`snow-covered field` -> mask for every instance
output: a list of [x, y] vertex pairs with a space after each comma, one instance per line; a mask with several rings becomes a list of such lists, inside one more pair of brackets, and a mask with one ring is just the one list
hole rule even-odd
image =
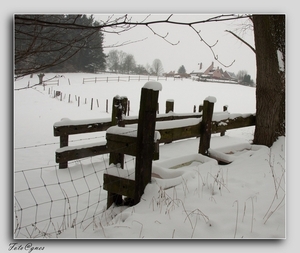
[[[132, 207], [112, 207], [106, 211], [106, 201], [107, 193], [102, 187], [104, 172], [112, 168], [108, 163], [108, 155], [99, 156], [69, 162], [69, 169], [59, 170], [55, 160], [55, 150], [59, 148], [59, 138], [53, 135], [53, 124], [64, 118], [75, 120], [85, 119], [110, 118], [112, 98], [117, 95], [129, 97], [130, 103], [130, 116], [138, 115], [140, 92], [146, 81], [99, 82], [82, 84], [83, 78], [98, 76], [94, 74], [63, 74], [59, 79], [59, 86], [51, 85], [45, 87], [37, 86], [32, 89], [14, 90], [14, 180], [16, 217], [13, 229], [17, 238], [41, 237], [50, 238], [184, 238], [218, 238], [222, 239], [241, 238], [269, 239], [286, 237], [285, 213], [286, 209], [285, 200], [286, 189], [285, 180], [285, 138], [281, 137], [271, 148], [250, 145], [253, 137], [254, 127], [250, 127], [227, 131], [223, 138], [218, 134], [212, 136], [211, 145], [212, 151], [227, 152], [233, 161], [230, 165], [219, 165], [214, 161], [204, 162], [198, 154], [199, 137], [160, 146], [160, 160], [153, 162], [153, 172], [161, 173], [161, 178], [153, 178], [151, 183], [147, 187], [140, 203]], [[174, 112], [179, 113], [192, 112], [194, 105], [199, 106], [207, 96], [216, 96], [215, 112], [223, 111], [223, 105], [228, 105], [228, 111], [232, 113], [255, 113], [255, 88], [231, 84], [197, 82], [190, 80], [160, 80], [163, 88], [159, 95], [159, 113], [164, 113], [166, 99], [175, 100]], [[105, 132], [69, 136], [70, 146], [105, 141]], [[33, 78], [27, 77], [16, 81], [14, 87], [16, 89], [37, 83], [38, 79], [35, 74]], [[125, 170], [131, 171], [134, 167], [134, 157], [126, 156]], [[53, 90], [62, 91], [62, 97], [53, 98]], [[56, 74], [46, 74], [44, 80], [51, 78]], [[105, 112], [107, 99], [109, 112]], [[80, 106], [76, 100], [80, 95]], [[92, 111], [91, 102], [92, 97], [94, 102]], [[176, 169], [168, 169], [179, 164]], [[241, 147], [248, 148], [240, 152]]]

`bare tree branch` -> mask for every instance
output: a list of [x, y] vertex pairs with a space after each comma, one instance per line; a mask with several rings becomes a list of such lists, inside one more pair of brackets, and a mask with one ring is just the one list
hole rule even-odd
[[[15, 15], [15, 39], [21, 41], [25, 37], [27, 41], [26, 48], [15, 52], [15, 63], [26, 62], [31, 63], [32, 69], [22, 69], [22, 64], [16, 71], [17, 76], [25, 75], [39, 71], [42, 71], [47, 68], [64, 62], [72, 57], [82, 49], [86, 47], [86, 41], [96, 33], [100, 32], [107, 33], [121, 34], [129, 31], [139, 26], [143, 26], [149, 29], [154, 35], [159, 37], [171, 45], [177, 45], [180, 41], [173, 42], [169, 40], [169, 33], [163, 34], [157, 32], [153, 25], [161, 24], [176, 25], [189, 27], [194, 31], [202, 43], [204, 43], [210, 50], [215, 60], [225, 67], [231, 66], [235, 61], [228, 65], [222, 63], [217, 54], [215, 53], [214, 48], [217, 45], [218, 41], [211, 45], [201, 36], [201, 31], [198, 31], [195, 26], [199, 24], [217, 22], [221, 22], [252, 17], [249, 15], [237, 15], [233, 14], [219, 15], [201, 20], [197, 20], [192, 22], [174, 21], [174, 15], [170, 14], [167, 18], [159, 20], [149, 20], [151, 15], [147, 15], [142, 21], [133, 21], [130, 15], [126, 14], [116, 18], [114, 14], [110, 16], [104, 21], [86, 25], [78, 22], [81, 15], [71, 15], [67, 22], [62, 18], [50, 19], [42, 19], [43, 15]], [[41, 65], [33, 64], [39, 54], [52, 52], [58, 53], [56, 58], [47, 64]], [[80, 36], [65, 41], [65, 35], [69, 29], [73, 29], [77, 31]], [[126, 41], [122, 43], [117, 43], [106, 47], [118, 47], [142, 41], [147, 38], [135, 41]], [[29, 31], [26, 35], [21, 28], [30, 27]], [[50, 30], [50, 36], [45, 35], [44, 29]], [[230, 32], [235, 36], [234, 33]], [[28, 31], [28, 29], [23, 30]]]
[[102, 47], [104, 48], [115, 48], [124, 46], [135, 43], [140, 42], [141, 42], [147, 39], [149, 37], [145, 37], [145, 38], [139, 40], [129, 41], [125, 41], [121, 43], [117, 42], [113, 44], [105, 46]]
[[248, 43], [240, 37], [231, 31], [227, 30], [224, 30], [227, 32], [231, 34], [246, 45], [255, 53], [256, 53], [256, 50]]
[[213, 49], [213, 47], [217, 45], [218, 41], [218, 40], [212, 45], [210, 45], [204, 40], [200, 34], [201, 31], [197, 31], [193, 26], [194, 25], [190, 25], [190, 26], [196, 33], [200, 39], [200, 41], [204, 43], [210, 50], [211, 51], [214, 58], [218, 63], [225, 67], [229, 67], [233, 65], [235, 61], [234, 59], [229, 65], [226, 65], [223, 63], [218, 59], [218, 55], [216, 55]]

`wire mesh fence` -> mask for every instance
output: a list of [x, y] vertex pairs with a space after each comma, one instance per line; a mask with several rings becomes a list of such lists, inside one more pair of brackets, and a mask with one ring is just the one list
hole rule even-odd
[[[57, 165], [18, 171], [14, 172], [14, 238], [58, 238], [67, 228], [84, 229], [94, 223], [102, 217], [106, 210], [107, 193], [103, 188], [103, 173], [116, 165], [108, 165], [108, 155], [101, 155], [102, 162], [94, 161], [93, 158], [87, 158], [71, 162], [69, 169], [59, 170]], [[128, 156], [125, 161], [124, 168], [125, 170], [134, 166], [135, 158]]]

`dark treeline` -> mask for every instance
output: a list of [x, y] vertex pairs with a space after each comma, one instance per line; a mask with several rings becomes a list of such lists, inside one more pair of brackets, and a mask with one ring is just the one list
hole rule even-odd
[[[103, 34], [97, 29], [85, 29], [84, 26], [95, 26], [100, 24], [91, 16], [81, 15], [15, 15], [15, 67], [16, 75], [25, 75], [33, 70], [47, 72], [93, 72], [105, 69], [105, 55], [103, 52]], [[77, 27], [69, 27], [63, 24], [77, 24]]]

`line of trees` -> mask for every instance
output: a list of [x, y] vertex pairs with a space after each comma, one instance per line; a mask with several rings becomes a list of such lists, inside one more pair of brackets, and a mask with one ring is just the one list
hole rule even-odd
[[240, 84], [248, 86], [254, 86], [254, 82], [251, 78], [251, 75], [248, 74], [246, 70], [242, 70], [238, 71], [237, 75], [237, 79]]
[[154, 60], [151, 67], [148, 63], [146, 66], [144, 66], [136, 63], [134, 56], [132, 54], [128, 54], [120, 50], [112, 49], [114, 50], [110, 50], [107, 56], [106, 60], [107, 68], [111, 71], [116, 73], [127, 74], [134, 73], [132, 74], [147, 75], [154, 75], [158, 76], [162, 74], [163, 72], [163, 66], [161, 60], [157, 59]]
[[[103, 33], [97, 29], [86, 29], [85, 27], [99, 26], [99, 22], [94, 20], [94, 16], [78, 15], [15, 15], [15, 75], [22, 76], [39, 71], [48, 72], [93, 72], [105, 69], [105, 55], [103, 51]], [[75, 23], [76, 27], [72, 27]]]

